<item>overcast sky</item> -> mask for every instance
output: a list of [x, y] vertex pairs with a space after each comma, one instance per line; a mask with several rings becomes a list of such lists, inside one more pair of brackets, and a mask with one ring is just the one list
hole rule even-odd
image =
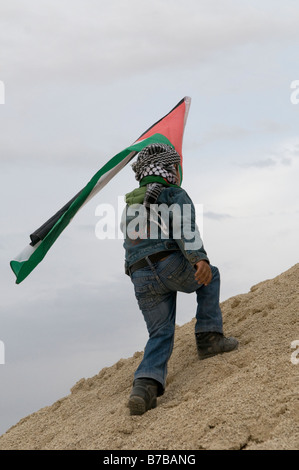
[[[120, 359], [143, 349], [147, 336], [129, 278], [124, 274], [122, 240], [98, 240], [95, 235], [96, 207], [102, 203], [111, 203], [117, 209], [118, 198], [137, 186], [130, 164], [80, 211], [51, 249], [43, 261], [23, 283], [17, 286], [8, 262], [29, 243], [29, 235], [75, 195], [108, 159], [132, 143], [152, 124], [163, 116], [187, 94], [192, 100], [183, 143], [184, 165], [183, 186], [196, 204], [203, 204], [203, 240], [212, 264], [220, 268], [222, 279], [221, 300], [248, 291], [252, 285], [281, 273], [298, 262], [298, 230], [299, 106], [291, 102], [292, 82], [298, 80], [299, 4], [294, 0], [239, 1], [235, 0], [58, 0], [12, 0], [0, 3], [0, 81], [5, 85], [5, 104], [0, 105], [1, 212], [0, 255], [1, 296], [0, 339], [5, 344], [5, 364], [0, 365], [0, 434], [21, 418], [65, 396], [78, 379], [91, 376]], [[181, 295], [178, 302], [177, 323], [182, 324], [191, 320], [195, 312], [195, 296]]]

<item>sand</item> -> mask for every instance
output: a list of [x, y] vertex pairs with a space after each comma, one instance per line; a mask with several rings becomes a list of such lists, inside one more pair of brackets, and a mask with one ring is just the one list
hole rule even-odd
[[20, 449], [51, 450], [65, 449], [154, 450], [299, 450], [299, 349], [291, 349], [291, 343], [299, 338], [299, 263], [292, 268], [273, 279], [262, 282], [252, 287], [250, 292], [230, 298], [222, 303], [225, 333], [237, 337], [240, 343], [239, 350], [202, 361], [198, 361], [194, 339], [194, 320], [176, 328], [175, 345], [169, 365], [168, 379], [165, 394], [158, 399], [158, 407], [141, 416], [130, 416], [126, 405], [131, 388], [133, 374], [142, 357], [142, 352], [136, 352], [133, 357], [120, 360], [112, 366], [101, 370], [95, 377], [83, 378], [73, 386], [69, 395], [21, 420], [0, 437], [0, 450]]

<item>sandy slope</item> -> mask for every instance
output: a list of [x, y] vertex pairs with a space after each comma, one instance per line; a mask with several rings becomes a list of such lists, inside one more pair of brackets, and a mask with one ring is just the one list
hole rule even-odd
[[299, 364], [291, 363], [291, 342], [299, 339], [299, 263], [277, 277], [252, 287], [249, 293], [232, 297], [222, 304], [225, 332], [236, 336], [240, 342], [239, 350], [203, 361], [198, 361], [194, 342], [193, 321], [177, 328], [174, 351], [169, 366], [168, 384], [164, 396], [159, 399], [158, 407], [142, 416], [130, 416], [126, 404], [131, 387], [133, 373], [141, 358], [143, 352], [136, 352], [132, 358], [119, 360], [114, 366], [102, 370], [95, 377], [80, 380], [72, 389], [69, 395], [23, 419], [0, 437], [0, 449], [140, 449], [153, 450], [238, 449], [299, 449]]

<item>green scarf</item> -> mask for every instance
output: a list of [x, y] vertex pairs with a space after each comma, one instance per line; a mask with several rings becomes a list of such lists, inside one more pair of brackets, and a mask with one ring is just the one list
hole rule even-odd
[[164, 186], [173, 187], [180, 187], [180, 186], [166, 182], [162, 177], [158, 176], [147, 176], [142, 179], [140, 183], [140, 187], [133, 190], [125, 195], [125, 201], [128, 205], [137, 204], [141, 204], [143, 203], [147, 188], [146, 185], [150, 183], [154, 183], [154, 182], [163, 184]]
[[126, 204], [130, 205], [137, 204], [141, 204], [143, 203], [146, 191], [146, 186], [141, 187], [137, 188], [130, 192], [125, 195], [125, 200]]

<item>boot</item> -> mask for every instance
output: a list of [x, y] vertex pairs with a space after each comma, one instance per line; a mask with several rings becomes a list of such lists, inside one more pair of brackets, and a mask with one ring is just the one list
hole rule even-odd
[[226, 352], [230, 352], [238, 347], [238, 342], [236, 338], [230, 337], [226, 338], [222, 333], [216, 332], [205, 332], [201, 333], [195, 333], [197, 350], [199, 359], [205, 359], [213, 356], [219, 354]]
[[128, 406], [130, 410], [130, 415], [142, 415], [147, 411], [157, 406], [158, 383], [154, 379], [146, 378], [139, 378], [134, 381], [132, 390], [129, 399]]

